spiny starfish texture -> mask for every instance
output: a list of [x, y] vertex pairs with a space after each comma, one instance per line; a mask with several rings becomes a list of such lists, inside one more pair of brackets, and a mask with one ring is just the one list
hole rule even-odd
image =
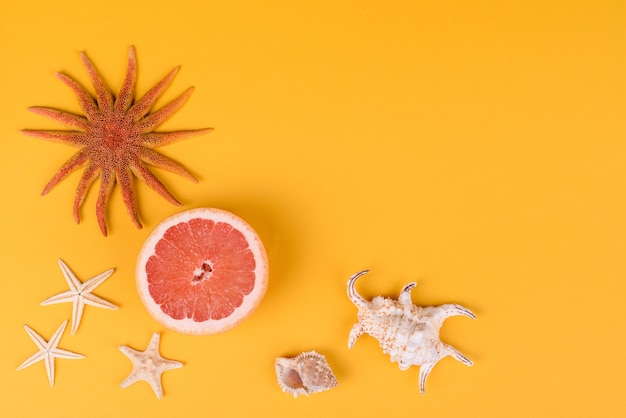
[[161, 376], [164, 371], [182, 367], [183, 363], [173, 360], [163, 358], [159, 353], [160, 333], [154, 333], [148, 346], [145, 351], [139, 351], [126, 346], [120, 346], [119, 349], [130, 359], [133, 364], [133, 370], [121, 384], [123, 389], [140, 380], [144, 380], [150, 385], [158, 399], [162, 399], [163, 391], [161, 381]]
[[73, 146], [79, 149], [59, 170], [44, 188], [42, 195], [46, 195], [49, 191], [72, 172], [80, 168], [85, 168], [76, 190], [73, 211], [76, 222], [80, 223], [79, 210], [89, 189], [98, 177], [101, 181], [96, 206], [97, 219], [103, 235], [107, 236], [107, 227], [104, 213], [115, 183], [119, 183], [124, 203], [134, 224], [141, 228], [134, 195], [133, 176], [136, 176], [170, 202], [177, 205], [181, 204], [147, 166], [149, 165], [176, 173], [196, 182], [196, 178], [179, 163], [159, 153], [154, 149], [180, 140], [210, 132], [212, 128], [163, 132], [155, 132], [155, 129], [182, 107], [193, 91], [193, 87], [189, 88], [178, 97], [154, 112], [150, 112], [155, 103], [164, 93], [179, 70], [175, 68], [138, 100], [134, 101], [137, 67], [134, 47], [130, 47], [126, 74], [117, 98], [106, 85], [103, 79], [85, 53], [80, 53], [80, 58], [86, 69], [95, 90], [95, 98], [77, 81], [62, 73], [56, 73], [57, 77], [72, 89], [85, 116], [46, 107], [29, 107], [30, 111], [52, 119], [77, 130], [22, 130], [24, 134]]

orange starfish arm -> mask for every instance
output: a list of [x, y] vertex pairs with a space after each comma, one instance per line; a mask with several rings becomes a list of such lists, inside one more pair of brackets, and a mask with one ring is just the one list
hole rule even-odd
[[142, 225], [138, 217], [138, 214], [135, 205], [132, 181], [132, 173], [128, 167], [124, 169], [119, 169], [116, 174], [118, 182], [120, 186], [123, 198], [124, 203], [131, 218], [133, 222], [137, 228], [142, 228]]
[[79, 146], [85, 144], [84, 132], [70, 131], [48, 130], [23, 130], [20, 132], [26, 135], [39, 138], [74, 146]]
[[99, 174], [99, 170], [94, 164], [90, 164], [85, 170], [82, 175], [77, 187], [76, 192], [73, 208], [73, 215], [75, 220], [77, 224], [80, 223], [80, 216], [79, 211], [85, 198], [87, 192]]
[[107, 229], [105, 215], [105, 208], [108, 202], [113, 189], [115, 182], [114, 174], [109, 171], [103, 170], [101, 176], [101, 183], [99, 192], [96, 204], [96, 214], [101, 231], [104, 236], [107, 236]]
[[141, 142], [146, 146], [152, 148], [156, 148], [174, 143], [178, 141], [212, 132], [214, 128], [203, 128], [205, 129], [175, 131], [167, 132], [151, 132], [142, 134], [143, 141]]
[[87, 71], [95, 89], [98, 106], [102, 113], [110, 113], [113, 107], [113, 96], [95, 67], [84, 52], [80, 52], [80, 57]]
[[47, 117], [60, 123], [66, 125], [71, 126], [85, 130], [89, 127], [88, 119], [82, 116], [60, 110], [51, 108], [43, 107], [35, 107], [29, 107], [28, 110], [34, 113]]
[[56, 73], [56, 76], [67, 85], [70, 87], [77, 98], [81, 109], [86, 113], [87, 119], [92, 120], [96, 118], [100, 113], [95, 102], [93, 98], [85, 89], [85, 88], [76, 81], [70, 77], [62, 73]]
[[132, 45], [129, 49], [129, 55], [126, 75], [117, 98], [114, 105], [114, 112], [120, 114], [128, 110], [132, 102], [134, 95], [137, 72], [135, 50]]
[[134, 174], [147, 184], [150, 187], [158, 193], [164, 198], [171, 203], [179, 206], [183, 204], [175, 198], [171, 193], [163, 184], [143, 163], [139, 162], [138, 164], [134, 165], [133, 170]]
[[74, 154], [58, 171], [47, 184], [42, 192], [42, 195], [45, 195], [62, 180], [75, 170], [78, 169], [86, 163], [89, 159], [89, 153], [84, 150], [86, 149], [82, 149]]
[[173, 79], [179, 70], [179, 67], [176, 67], [163, 79], [153, 87], [140, 99], [131, 107], [127, 113], [127, 118], [131, 118], [131, 121], [135, 122], [145, 116], [171, 83]]
[[153, 150], [145, 148], [142, 153], [142, 161], [147, 163], [158, 168], [166, 170], [180, 175], [196, 183], [199, 182], [193, 174], [192, 174], [180, 164], [177, 162]]
[[178, 97], [158, 110], [147, 116], [137, 124], [137, 128], [140, 133], [150, 132], [168, 119], [177, 111], [182, 107], [194, 90], [194, 87], [190, 87]]

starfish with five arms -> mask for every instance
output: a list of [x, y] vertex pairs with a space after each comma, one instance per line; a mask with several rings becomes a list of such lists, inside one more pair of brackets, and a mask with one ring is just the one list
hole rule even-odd
[[86, 166], [77, 187], [73, 208], [73, 213], [76, 223], [80, 222], [79, 210], [89, 189], [96, 179], [100, 177], [100, 187], [96, 204], [96, 214], [102, 234], [107, 236], [107, 227], [104, 213], [115, 183], [119, 183], [124, 203], [133, 222], [138, 228], [142, 227], [136, 206], [133, 182], [133, 176], [137, 177], [171, 203], [182, 205], [148, 167], [149, 165], [176, 173], [196, 182], [196, 178], [179, 163], [154, 150], [182, 139], [209, 133], [212, 128], [163, 132], [155, 132], [155, 129], [182, 107], [193, 91], [193, 87], [188, 88], [178, 97], [156, 111], [149, 113], [156, 102], [163, 94], [179, 70], [175, 68], [138, 100], [134, 101], [137, 67], [134, 47], [130, 47], [126, 75], [116, 98], [85, 53], [80, 53], [81, 60], [87, 71], [95, 90], [95, 98], [77, 81], [62, 73], [56, 73], [57, 77], [72, 89], [85, 116], [47, 107], [29, 107], [30, 111], [57, 121], [76, 130], [21, 130], [24, 134], [73, 146], [79, 149], [59, 170], [44, 188], [42, 195], [46, 194], [73, 171]]
[[133, 370], [120, 386], [125, 388], [140, 380], [146, 381], [152, 388], [158, 399], [162, 399], [163, 391], [161, 381], [161, 377], [162, 373], [168, 370], [182, 367], [183, 363], [176, 361], [163, 358], [159, 353], [160, 333], [154, 333], [148, 346], [145, 351], [138, 351], [126, 346], [120, 346], [119, 349], [130, 359], [133, 364]]
[[27, 325], [23, 325], [28, 334], [38, 347], [39, 351], [29, 358], [16, 369], [19, 370], [30, 366], [39, 361], [44, 360], [50, 385], [54, 385], [55, 364], [54, 362], [55, 358], [76, 359], [82, 358], [85, 356], [66, 350], [57, 347], [67, 324], [67, 320], [65, 320], [52, 336], [47, 343], [43, 338]]
[[40, 305], [44, 305], [69, 302], [73, 303], [72, 312], [72, 324], [71, 335], [74, 335], [80, 324], [85, 304], [107, 309], [118, 310], [117, 306], [93, 294], [93, 290], [105, 281], [114, 271], [114, 269], [110, 269], [82, 283], [80, 281], [63, 261], [59, 258], [58, 263], [68, 284], [70, 289], [46, 299]]

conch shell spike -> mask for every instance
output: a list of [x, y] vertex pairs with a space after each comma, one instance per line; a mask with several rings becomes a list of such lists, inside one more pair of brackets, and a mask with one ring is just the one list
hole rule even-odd
[[353, 303], [360, 309], [361, 308], [369, 305], [369, 302], [362, 297], [355, 289], [355, 283], [358, 278], [365, 274], [369, 272], [369, 270], [364, 270], [357, 273], [350, 277], [347, 284], [348, 296]]
[[398, 300], [403, 304], [406, 305], [411, 306], [412, 304], [411, 294], [410, 293], [412, 289], [416, 286], [416, 282], [411, 282], [404, 286], [401, 292]]

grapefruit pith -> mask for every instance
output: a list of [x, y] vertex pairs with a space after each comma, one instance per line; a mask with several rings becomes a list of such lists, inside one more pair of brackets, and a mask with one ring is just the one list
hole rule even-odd
[[167, 219], [157, 226], [148, 237], [139, 254], [136, 271], [137, 288], [141, 299], [151, 316], [164, 326], [180, 333], [195, 335], [215, 334], [232, 328], [249, 316], [257, 307], [265, 294], [268, 282], [268, 264], [266, 252], [258, 235], [245, 221], [229, 212], [212, 208], [200, 208], [182, 212]]

